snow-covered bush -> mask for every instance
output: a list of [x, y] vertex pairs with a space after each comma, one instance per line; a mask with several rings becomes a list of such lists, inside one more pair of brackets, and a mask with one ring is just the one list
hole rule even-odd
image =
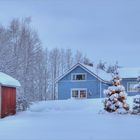
[[140, 114], [140, 95], [136, 95], [133, 100], [133, 103], [132, 114]]
[[19, 111], [23, 111], [27, 110], [28, 106], [29, 108], [29, 103], [25, 97], [21, 96], [19, 97], [17, 97], [16, 102], [16, 109], [19, 113]]

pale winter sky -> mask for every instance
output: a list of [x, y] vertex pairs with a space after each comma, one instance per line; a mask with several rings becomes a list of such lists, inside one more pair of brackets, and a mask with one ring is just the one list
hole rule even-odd
[[116, 60], [118, 60], [121, 66], [129, 66], [131, 67], [136, 66], [136, 67], [140, 66], [140, 0], [22, 0], [0, 0], [0, 23], [5, 25], [13, 18], [19, 17], [21, 18], [28, 17], [32, 17], [32, 25], [38, 32], [44, 46], [45, 47], [52, 48], [54, 47], [71, 48], [75, 51], [76, 50], [80, 50], [88, 56], [95, 62], [99, 61], [100, 59], [108, 62], [109, 63], [115, 63]]

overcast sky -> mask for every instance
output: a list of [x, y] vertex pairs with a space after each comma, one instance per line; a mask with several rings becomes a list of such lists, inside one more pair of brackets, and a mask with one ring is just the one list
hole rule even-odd
[[98, 62], [100, 59], [109, 63], [115, 63], [116, 60], [118, 60], [120, 65], [123, 66], [137, 67], [140, 66], [140, 0], [22, 0], [0, 0], [0, 24], [6, 25], [13, 18], [19, 17], [21, 18], [28, 17], [32, 17], [32, 24], [34, 28], [38, 31], [40, 38], [44, 47], [52, 48], [56, 47], [65, 48], [72, 48], [75, 52], [75, 50], [79, 50], [86, 54], [91, 59], [95, 62]]

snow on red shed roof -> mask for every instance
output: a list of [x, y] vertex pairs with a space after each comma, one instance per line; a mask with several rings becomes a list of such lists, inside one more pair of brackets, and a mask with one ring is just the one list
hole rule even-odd
[[2, 72], [0, 72], [0, 84], [6, 86], [17, 87], [21, 86], [19, 82], [19, 81], [8, 75]]

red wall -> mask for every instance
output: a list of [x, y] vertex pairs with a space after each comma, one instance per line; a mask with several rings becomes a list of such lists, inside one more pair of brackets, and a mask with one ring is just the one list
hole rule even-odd
[[4, 117], [10, 115], [14, 115], [16, 112], [16, 88], [10, 87], [8, 87], [2, 86], [1, 91], [2, 95], [1, 93], [2, 97], [1, 100], [2, 104], [1, 113], [1, 117]]

